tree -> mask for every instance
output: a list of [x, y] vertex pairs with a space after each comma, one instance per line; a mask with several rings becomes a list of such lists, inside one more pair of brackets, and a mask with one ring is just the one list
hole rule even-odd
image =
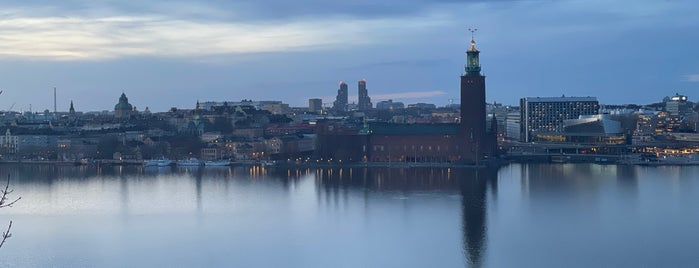
[[[14, 204], [22, 198], [20, 197], [19, 197], [13, 201], [8, 201], [10, 200], [9, 195], [14, 191], [9, 189], [10, 177], [8, 173], [8, 177], [5, 189], [0, 191], [2, 195], [0, 199], [0, 208], [10, 207]], [[7, 239], [11, 237], [11, 233], [10, 232], [12, 225], [12, 221], [10, 221], [8, 227], [6, 231], [2, 233], [2, 239], [0, 242], [0, 248], [3, 246], [6, 240]]]

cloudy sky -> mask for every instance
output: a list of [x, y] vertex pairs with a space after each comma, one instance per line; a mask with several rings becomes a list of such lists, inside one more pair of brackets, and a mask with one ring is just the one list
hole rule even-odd
[[470, 28], [478, 28], [476, 36], [484, 73], [487, 77], [487, 101], [514, 104], [524, 96], [597, 96], [603, 104], [650, 103], [676, 93], [688, 95], [694, 102], [699, 99], [699, 4], [691, 0], [640, 0], [618, 1], [596, 0], [487, 1], [425, 0], [380, 1], [264, 0], [214, 1], [175, 0], [131, 1], [102, 0], [3, 0], [0, 4], [0, 91], [0, 110], [40, 110], [53, 108], [53, 87], [58, 87], [58, 110], [67, 110], [71, 99], [81, 111], [111, 110], [123, 91], [140, 110], [164, 111], [171, 107], [191, 108], [197, 100], [282, 100], [294, 106], [306, 106], [308, 98], [322, 98], [330, 104], [336, 93], [339, 80], [347, 81], [356, 100], [356, 81], [366, 79], [373, 102], [389, 98], [407, 103], [428, 102], [443, 105], [459, 98], [459, 76], [463, 71]]

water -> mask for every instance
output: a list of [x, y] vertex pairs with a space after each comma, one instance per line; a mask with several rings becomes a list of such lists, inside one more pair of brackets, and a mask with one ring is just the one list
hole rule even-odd
[[699, 231], [699, 167], [649, 167], [582, 164], [513, 164], [497, 170], [482, 170], [434, 168], [392, 169], [383, 168], [273, 169], [240, 167], [230, 168], [176, 168], [31, 166], [0, 165], [0, 177], [11, 176], [15, 195], [22, 195], [22, 200], [12, 208], [0, 209], [0, 226], [13, 219], [12, 236], [0, 250], [0, 267], [601, 267], [684, 267], [698, 265]]

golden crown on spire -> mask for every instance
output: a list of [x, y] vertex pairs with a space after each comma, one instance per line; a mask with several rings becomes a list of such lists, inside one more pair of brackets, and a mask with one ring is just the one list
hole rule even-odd
[[478, 51], [475, 46], [476, 44], [475, 40], [474, 39], [474, 33], [479, 29], [474, 28], [472, 29], [470, 28], [468, 29], [471, 33], [471, 37], [470, 46], [471, 44], [469, 51], [472, 52], [478, 52]]

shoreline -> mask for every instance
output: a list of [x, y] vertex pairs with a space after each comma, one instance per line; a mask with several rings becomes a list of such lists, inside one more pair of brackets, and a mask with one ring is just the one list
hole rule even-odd
[[[501, 167], [513, 163], [528, 164], [583, 164], [616, 165], [643, 166], [688, 166], [699, 165], [699, 161], [607, 161], [603, 162], [593, 161], [562, 161], [564, 162], [551, 161], [513, 160], [503, 159], [495, 163], [489, 162], [477, 165], [471, 164], [445, 163], [416, 162], [412, 163], [398, 162], [368, 162], [346, 163], [314, 163], [280, 162], [258, 161], [232, 161], [229, 166], [249, 166], [288, 167], [318, 167], [322, 168], [345, 167], [358, 168], [367, 167], [408, 168], [420, 168], [424, 167], [445, 168], [486, 168]], [[34, 160], [0, 160], [0, 165], [7, 164], [32, 165], [82, 166], [141, 166], [145, 168], [142, 160], [127, 160], [123, 161], [115, 160], [98, 160], [94, 162], [86, 163], [79, 161]], [[172, 165], [167, 167], [177, 167], [176, 165]], [[216, 166], [219, 167], [228, 167], [226, 166]]]

